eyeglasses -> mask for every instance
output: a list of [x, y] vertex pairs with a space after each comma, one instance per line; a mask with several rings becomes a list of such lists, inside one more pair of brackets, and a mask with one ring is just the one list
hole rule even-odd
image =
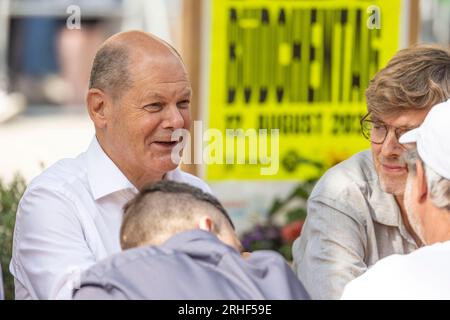
[[390, 126], [384, 123], [379, 121], [375, 121], [368, 119], [371, 113], [367, 113], [360, 121], [363, 136], [370, 141], [375, 144], [383, 144], [386, 138], [390, 128], [394, 129], [395, 135], [398, 141], [401, 136], [408, 131], [413, 129], [416, 127], [398, 127], [398, 128]]

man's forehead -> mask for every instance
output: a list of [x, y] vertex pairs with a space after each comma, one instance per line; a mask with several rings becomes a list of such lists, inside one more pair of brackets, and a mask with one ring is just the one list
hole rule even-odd
[[156, 88], [176, 90], [183, 90], [190, 91], [191, 85], [187, 73], [182, 65], [175, 66], [173, 65], [161, 63], [162, 64], [137, 64], [133, 66], [131, 76], [135, 87], [145, 87], [146, 90]]
[[414, 127], [420, 125], [423, 121], [425, 117], [429, 110], [429, 109], [425, 110], [411, 110], [399, 112], [391, 114], [381, 115], [380, 114], [374, 115], [373, 114], [371, 118], [373, 121], [385, 123], [385, 124], [397, 127]]
[[[158, 90], [158, 88], [151, 88], [147, 91], [146, 92], [145, 97], [147, 98], [162, 99], [166, 97], [167, 93], [168, 90]], [[190, 97], [192, 93], [192, 89], [188, 86], [183, 86], [185, 87], [175, 88], [175, 87], [171, 90], [169, 90], [172, 95], [180, 96], [185, 97]]]
[[154, 57], [143, 57], [142, 59], [133, 61], [130, 65], [130, 71], [133, 80], [141, 82], [148, 82], [166, 84], [175, 84], [183, 82], [189, 83], [189, 78], [186, 69], [179, 59], [175, 57], [161, 59], [159, 60]]

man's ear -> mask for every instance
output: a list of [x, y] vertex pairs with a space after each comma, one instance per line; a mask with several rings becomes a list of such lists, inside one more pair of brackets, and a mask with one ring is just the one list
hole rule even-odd
[[201, 216], [201, 217], [198, 222], [198, 228], [209, 232], [215, 232], [215, 229], [213, 220], [209, 216], [205, 215], [206, 216]]
[[418, 160], [416, 162], [416, 177], [417, 199], [416, 199], [419, 204], [423, 204], [426, 201], [428, 192], [426, 179], [424, 167], [422, 161]]
[[86, 99], [88, 112], [90, 117], [94, 123], [96, 128], [102, 129], [106, 127], [106, 109], [108, 106], [109, 102], [106, 95], [102, 90], [96, 88], [92, 88], [88, 91]]

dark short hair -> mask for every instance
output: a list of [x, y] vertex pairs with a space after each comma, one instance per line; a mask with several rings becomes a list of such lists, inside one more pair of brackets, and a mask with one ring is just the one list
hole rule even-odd
[[130, 59], [130, 55], [128, 51], [125, 47], [111, 44], [107, 44], [99, 49], [94, 58], [89, 81], [89, 89], [96, 88], [106, 92], [111, 95], [113, 99], [117, 99], [123, 92], [132, 86], [132, 81], [129, 69]]
[[[131, 200], [124, 207], [124, 218], [121, 229], [121, 247], [125, 249], [137, 246], [146, 239], [157, 236], [157, 233], [168, 227], [169, 222], [173, 224], [177, 219], [179, 224], [190, 223], [197, 212], [206, 206], [215, 209], [211, 213], [214, 220], [225, 218], [234, 230], [235, 228], [233, 222], [225, 209], [219, 201], [213, 195], [204, 192], [200, 189], [189, 184], [177, 182], [169, 180], [163, 180], [146, 186]], [[178, 224], [176, 228], [180, 232]], [[148, 216], [152, 216], [150, 220]]]

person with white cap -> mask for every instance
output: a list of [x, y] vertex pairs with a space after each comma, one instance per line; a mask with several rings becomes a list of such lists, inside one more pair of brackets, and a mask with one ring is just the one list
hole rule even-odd
[[348, 284], [343, 293], [342, 299], [450, 299], [450, 146], [450, 99], [434, 106], [428, 114], [421, 126], [402, 135], [398, 141], [409, 148], [405, 156], [405, 160], [408, 166], [408, 176], [404, 199], [406, 210], [412, 227], [425, 246], [407, 255], [392, 255], [381, 260], [365, 273]]

